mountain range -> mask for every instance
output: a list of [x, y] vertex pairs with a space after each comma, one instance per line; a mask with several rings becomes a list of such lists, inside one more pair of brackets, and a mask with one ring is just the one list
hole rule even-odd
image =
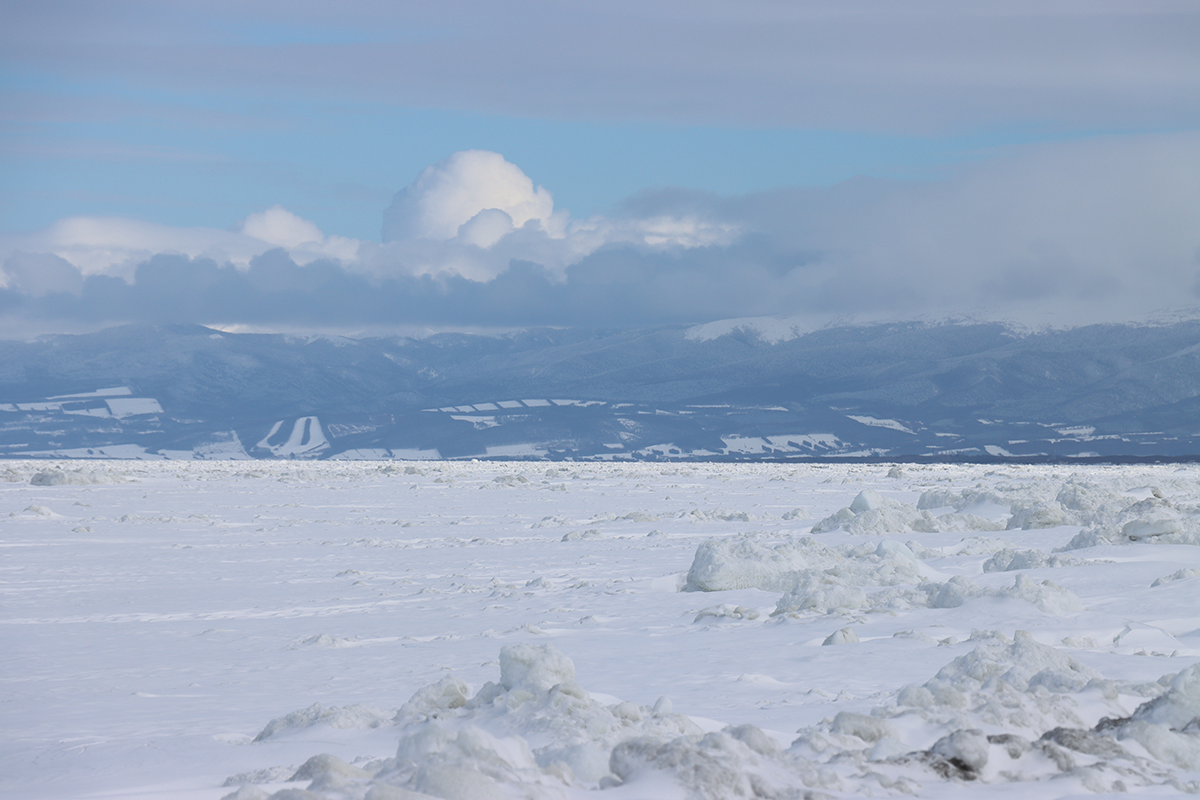
[[896, 324], [836, 327], [777, 336], [752, 323], [644, 329], [535, 329], [494, 335], [445, 333], [422, 338], [228, 333], [200, 326], [128, 325], [83, 335], [51, 335], [27, 342], [0, 341], [0, 454], [6, 457], [297, 458], [796, 459], [1027, 459], [1200, 456], [1200, 321], [1155, 326], [1105, 325], [1025, 333], [1001, 324]]

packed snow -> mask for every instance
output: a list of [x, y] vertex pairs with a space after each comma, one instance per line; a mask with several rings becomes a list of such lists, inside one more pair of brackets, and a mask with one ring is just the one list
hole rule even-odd
[[[696, 798], [958, 797], [964, 792], [1045, 799], [1122, 792], [1161, 797], [1200, 792], [1200, 465], [1047, 466], [590, 463], [375, 461], [128, 462], [10, 461], [0, 463], [0, 684], [0, 797], [21, 799], [94, 798], [289, 800]], [[318, 442], [314, 418], [299, 437]]]
[[256, 444], [255, 449], [269, 451], [275, 456], [288, 457], [302, 456], [307, 457], [328, 449], [330, 445], [317, 416], [305, 416], [292, 422], [286, 439], [281, 438], [281, 429], [284, 429], [285, 421], [277, 421], [263, 439]]
[[157, 399], [132, 397], [129, 387], [115, 387], [83, 393], [54, 396], [38, 402], [12, 403], [0, 403], [0, 411], [15, 412], [39, 411], [65, 414], [71, 416], [80, 415], [122, 419], [134, 416], [161, 414], [163, 410]]

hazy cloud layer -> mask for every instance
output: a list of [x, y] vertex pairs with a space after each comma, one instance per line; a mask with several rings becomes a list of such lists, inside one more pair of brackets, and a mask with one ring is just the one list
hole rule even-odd
[[385, 242], [370, 242], [330, 236], [279, 206], [253, 215], [227, 231], [169, 228], [127, 220], [72, 219], [33, 235], [0, 239], [3, 274], [0, 309], [7, 323], [57, 320], [74, 325], [143, 320], [300, 327], [658, 324], [780, 314], [805, 319], [906, 319], [965, 315], [1059, 324], [1136, 319], [1165, 310], [1194, 313], [1200, 262], [1200, 134], [1113, 138], [1009, 152], [937, 182], [895, 182], [861, 179], [826, 188], [789, 189], [730, 198], [683, 190], [653, 191], [631, 198], [613, 216], [576, 220], [553, 208], [553, 196], [496, 153], [458, 153], [419, 175], [384, 214]]
[[[528, 0], [494, 4], [464, 1], [329, 4], [275, 0], [251, 3], [114, 1], [16, 4], [0, 29], [0, 58], [50, 71], [198, 92], [224, 91], [233, 86], [264, 95], [408, 105], [567, 119], [653, 119], [692, 123], [792, 126], [929, 133], [1025, 122], [1074, 129], [1148, 130], [1195, 125], [1200, 117], [1200, 15], [1191, 0], [1012, 0], [1000, 4], [923, 0], [828, 3], [821, 0], [782, 0], [568, 3]], [[20, 117], [28, 103], [48, 103], [47, 98], [14, 94], [9, 112]], [[69, 98], [59, 99], [60, 113], [70, 115]]]

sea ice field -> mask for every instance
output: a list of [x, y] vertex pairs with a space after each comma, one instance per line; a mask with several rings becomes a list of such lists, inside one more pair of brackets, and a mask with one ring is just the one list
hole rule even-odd
[[210, 461], [8, 461], [0, 463], [0, 794], [11, 800], [66, 798], [345, 800], [672, 799], [993, 796], [1026, 800], [1124, 792], [1162, 798], [1200, 792], [1200, 465], [953, 465]]

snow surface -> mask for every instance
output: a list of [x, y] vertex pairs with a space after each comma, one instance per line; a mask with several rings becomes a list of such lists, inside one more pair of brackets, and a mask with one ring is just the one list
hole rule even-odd
[[881, 427], [891, 429], [910, 434], [914, 433], [909, 427], [900, 422], [890, 419], [881, 419], [869, 416], [847, 415], [848, 418], [866, 426]]
[[269, 442], [280, 432], [287, 421], [277, 421], [263, 439], [254, 448], [271, 452], [275, 456], [283, 457], [296, 456], [311, 456], [331, 447], [317, 416], [307, 416], [296, 419], [292, 424], [287, 440], [273, 445]]
[[765, 317], [728, 319], [697, 325], [687, 329], [684, 338], [701, 342], [713, 340], [740, 331], [773, 345], [792, 340], [811, 332], [820, 326], [813, 326], [811, 321], [798, 317], [783, 318]]
[[25, 403], [0, 403], [0, 411], [18, 412], [40, 411], [103, 417], [112, 417], [120, 419], [132, 416], [158, 414], [163, 413], [163, 409], [156, 399], [130, 397], [132, 391], [127, 387], [115, 387], [84, 393], [55, 396], [39, 402]]
[[133, 391], [128, 387], [112, 387], [85, 393], [61, 395], [47, 398], [49, 400], [65, 400], [110, 397], [124, 397], [131, 396]]
[[719, 465], [425, 462], [7, 462], [0, 464], [0, 797], [372, 800], [403, 798], [766, 798], [996, 795], [1049, 799], [1121, 791], [1165, 798], [1200, 789], [1200, 466]]
[[156, 399], [150, 398], [117, 398], [105, 400], [111, 415], [118, 418], [147, 414], [156, 414], [163, 413], [163, 409]]

